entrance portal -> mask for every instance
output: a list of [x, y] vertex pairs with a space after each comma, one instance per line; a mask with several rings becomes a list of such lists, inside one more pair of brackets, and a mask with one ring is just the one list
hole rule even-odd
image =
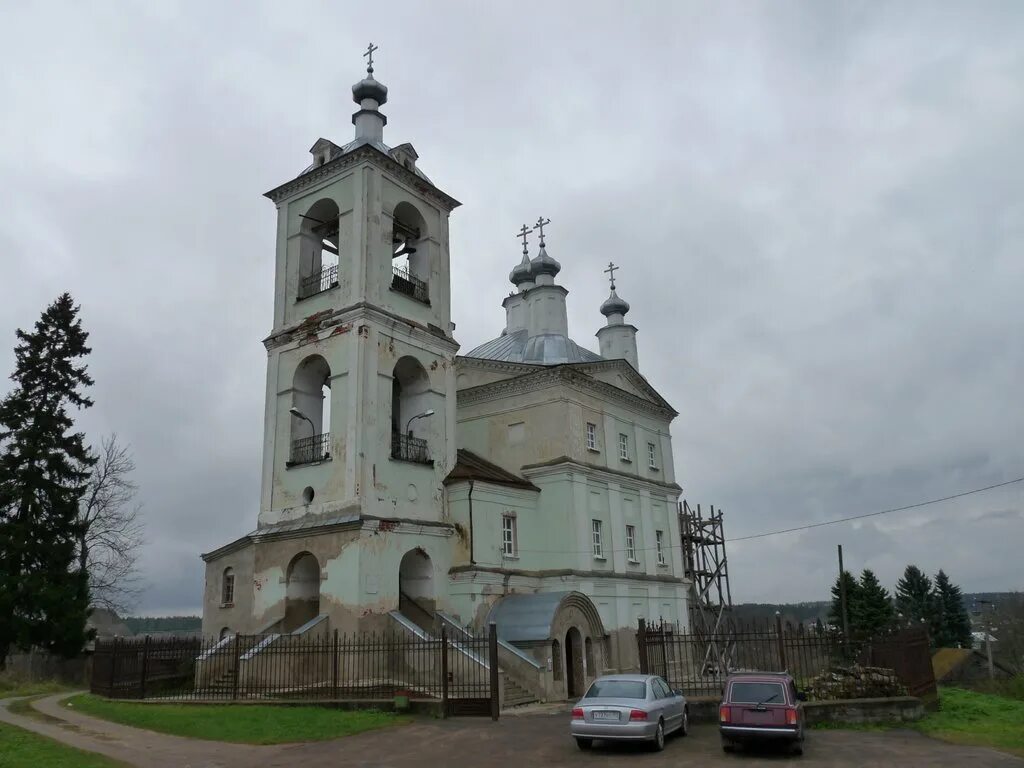
[[399, 609], [402, 614], [422, 628], [431, 631], [433, 627], [436, 604], [433, 583], [433, 568], [431, 558], [423, 549], [417, 548], [406, 552], [401, 561], [399, 571]]
[[567, 696], [572, 699], [582, 696], [584, 687], [583, 652], [581, 635], [577, 627], [571, 627], [567, 632], [565, 638], [565, 649], [566, 659], [565, 668]]
[[307, 551], [294, 557], [288, 568], [284, 625], [284, 631], [293, 631], [319, 615], [320, 569], [317, 559]]

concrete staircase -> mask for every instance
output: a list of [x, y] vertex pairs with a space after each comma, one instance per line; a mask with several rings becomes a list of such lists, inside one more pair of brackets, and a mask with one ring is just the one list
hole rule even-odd
[[538, 701], [537, 697], [531, 692], [519, 685], [506, 674], [503, 673], [504, 695], [504, 699], [502, 703], [502, 708], [507, 709], [528, 704], [533, 703]]

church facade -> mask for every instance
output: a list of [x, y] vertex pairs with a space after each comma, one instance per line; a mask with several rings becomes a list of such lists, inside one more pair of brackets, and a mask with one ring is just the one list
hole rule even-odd
[[268, 356], [261, 505], [255, 531], [203, 555], [206, 566], [203, 629], [209, 635], [381, 630], [431, 633], [444, 622], [482, 632], [493, 621], [512, 665], [523, 663], [539, 698], [576, 696], [589, 679], [605, 672], [636, 668], [635, 628], [638, 617], [662, 618], [686, 624], [687, 584], [683, 577], [670, 428], [676, 413], [639, 372], [635, 328], [624, 320], [630, 306], [613, 291], [601, 307], [600, 355], [577, 344], [567, 334], [566, 289], [556, 282], [562, 266], [547, 253], [542, 219], [532, 259], [524, 225], [522, 259], [509, 276], [513, 289], [504, 301], [505, 325], [497, 338], [461, 355], [451, 320], [449, 215], [460, 204], [423, 174], [411, 144], [390, 147], [383, 142], [387, 88], [373, 77], [373, 67], [353, 88], [355, 138], [342, 146], [322, 138], [311, 147], [312, 161], [297, 177], [266, 193], [278, 210], [273, 329], [264, 341]]

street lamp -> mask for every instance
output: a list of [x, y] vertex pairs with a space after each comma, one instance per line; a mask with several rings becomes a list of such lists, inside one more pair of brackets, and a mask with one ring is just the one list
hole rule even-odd
[[411, 437], [410, 427], [412, 422], [418, 419], [432, 416], [435, 412], [434, 409], [429, 409], [416, 415], [409, 419], [407, 423], [406, 434]]
[[315, 436], [316, 432], [316, 428], [311, 419], [301, 412], [298, 408], [293, 406], [289, 409], [289, 413], [294, 417], [304, 420], [310, 424], [311, 428], [311, 436]]

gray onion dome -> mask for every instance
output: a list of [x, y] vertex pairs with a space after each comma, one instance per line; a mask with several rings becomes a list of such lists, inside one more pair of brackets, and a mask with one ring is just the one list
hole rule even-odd
[[511, 272], [508, 280], [518, 287], [520, 284], [532, 281], [534, 278], [530, 259], [526, 253], [524, 253], [522, 260]]
[[630, 305], [618, 296], [614, 288], [613, 288], [608, 298], [601, 304], [600, 313], [607, 317], [616, 314], [624, 315], [630, 310]]
[[386, 104], [387, 98], [387, 94], [388, 90], [386, 86], [375, 79], [371, 72], [363, 80], [352, 86], [353, 99], [358, 105], [365, 99], [373, 99], [380, 105]]
[[541, 245], [538, 255], [530, 262], [532, 271], [534, 276], [546, 274], [554, 277], [560, 272], [561, 266], [559, 262], [547, 254], [545, 245]]

